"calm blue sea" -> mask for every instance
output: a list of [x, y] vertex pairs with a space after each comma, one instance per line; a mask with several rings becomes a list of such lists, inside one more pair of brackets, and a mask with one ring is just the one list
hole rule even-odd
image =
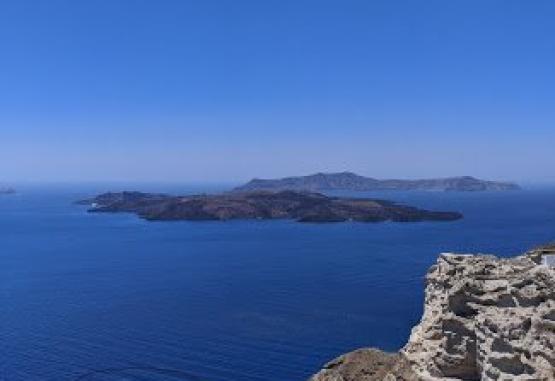
[[[20, 194], [0, 197], [0, 381], [142, 380], [303, 381], [328, 360], [344, 352], [367, 345], [395, 351], [403, 345], [422, 311], [424, 274], [441, 251], [496, 253], [505, 256], [517, 254], [532, 246], [555, 239], [555, 189], [538, 189], [501, 193], [379, 193], [358, 195], [391, 199], [423, 207], [464, 212], [465, 220], [450, 223], [304, 224], [287, 221], [179, 222], [147, 222], [127, 214], [87, 214], [84, 208], [71, 202], [101, 191], [122, 189], [120, 185], [20, 186]], [[138, 184], [127, 188], [185, 193], [214, 188]]]

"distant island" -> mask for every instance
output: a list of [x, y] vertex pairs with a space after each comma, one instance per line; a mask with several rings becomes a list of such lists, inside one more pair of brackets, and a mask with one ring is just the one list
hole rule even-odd
[[80, 201], [79, 204], [92, 205], [88, 212], [130, 212], [148, 220], [195, 220], [270, 219], [290, 219], [302, 222], [338, 222], [349, 221], [372, 222], [388, 221], [405, 222], [428, 221], [450, 221], [462, 218], [462, 214], [457, 212], [429, 211], [384, 200], [330, 197], [317, 193], [293, 191], [267, 192], [265, 190], [240, 193], [229, 193], [213, 195], [171, 196], [173, 195], [133, 192], [105, 193], [91, 199]]
[[379, 191], [396, 190], [407, 191], [411, 190], [432, 191], [495, 191], [520, 190], [516, 183], [481, 180], [468, 176], [432, 179], [410, 180], [400, 180], [396, 179], [382, 180], [362, 176], [349, 172], [339, 173], [319, 173], [307, 176], [289, 177], [278, 179], [254, 179], [247, 183], [234, 189], [239, 192], [258, 190], [267, 190], [271, 191], [284, 190], [327, 191], [337, 190], [360, 191]]
[[6, 195], [7, 194], [12, 194], [16, 193], [15, 189], [7, 187], [6, 188], [0, 187], [0, 195], [2, 194]]

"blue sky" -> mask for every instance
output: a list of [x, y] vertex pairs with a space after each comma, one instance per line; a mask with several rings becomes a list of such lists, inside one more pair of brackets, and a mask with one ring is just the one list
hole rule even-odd
[[475, 0], [432, 1], [222, 0], [153, 0], [41, 1], [14, 0], [0, 3], [0, 179], [4, 181], [232, 181], [325, 171], [349, 170], [375, 177], [430, 177], [462, 175], [531, 181], [554, 181], [555, 99], [555, 3], [551, 1]]

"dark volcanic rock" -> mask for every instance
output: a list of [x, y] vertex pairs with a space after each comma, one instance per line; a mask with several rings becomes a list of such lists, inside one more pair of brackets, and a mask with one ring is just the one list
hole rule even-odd
[[517, 190], [521, 187], [513, 183], [489, 181], [477, 179], [469, 176], [435, 179], [413, 180], [380, 180], [361, 176], [348, 172], [340, 173], [320, 173], [312, 175], [269, 180], [263, 179], [254, 179], [246, 184], [236, 188], [235, 191], [272, 190], [295, 190], [314, 191], [339, 190], [362, 191], [389, 190], [415, 190], [456, 191], [488, 191]]
[[393, 221], [402, 222], [409, 222], [429, 220], [440, 221], [448, 221], [460, 219], [462, 215], [456, 212], [447, 212], [429, 211], [382, 200], [330, 197], [317, 193], [291, 191], [271, 192], [254, 191], [250, 192], [214, 195], [175, 196], [134, 192], [106, 193], [79, 203], [92, 205], [90, 212], [131, 212], [149, 220], [218, 220], [241, 219], [292, 219], [302, 222], [340, 222], [349, 220], [365, 222]]

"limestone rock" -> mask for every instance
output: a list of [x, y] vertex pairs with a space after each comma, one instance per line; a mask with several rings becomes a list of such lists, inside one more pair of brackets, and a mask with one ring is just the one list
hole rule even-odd
[[374, 349], [363, 349], [342, 356], [326, 365], [311, 381], [411, 381], [416, 380], [433, 381], [442, 380], [461, 381], [488, 380], [510, 381], [555, 381], [555, 268], [542, 264], [542, 255], [553, 252], [555, 246], [538, 248], [517, 258], [505, 259], [487, 255], [442, 254], [427, 274], [424, 313], [420, 323], [413, 328], [409, 341], [399, 354], [387, 354]]
[[443, 254], [428, 272], [424, 314], [420, 324], [414, 328], [408, 343], [402, 351], [418, 375], [424, 380], [555, 380], [555, 269], [539, 265], [536, 260], [538, 252], [534, 251], [527, 255], [510, 259], [502, 259], [491, 256]]

